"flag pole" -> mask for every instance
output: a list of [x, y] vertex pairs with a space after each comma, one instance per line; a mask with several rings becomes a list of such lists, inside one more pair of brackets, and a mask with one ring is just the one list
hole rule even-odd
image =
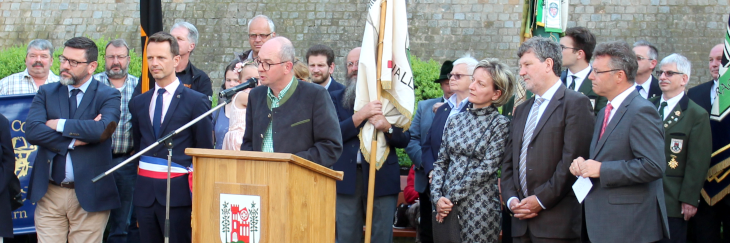
[[[369, 166], [368, 188], [367, 203], [366, 220], [365, 239], [364, 243], [371, 243], [373, 205], [374, 197], [374, 189], [377, 158], [377, 129], [374, 129], [373, 138], [371, 144]], [[381, 96], [381, 78], [383, 62], [382, 62], [384, 34], [387, 9], [387, 0], [382, 0], [381, 4], [380, 25], [378, 35], [378, 50], [376, 62], [377, 62], [377, 67], [376, 71], [377, 75], [376, 84], [376, 100], [380, 100]]]

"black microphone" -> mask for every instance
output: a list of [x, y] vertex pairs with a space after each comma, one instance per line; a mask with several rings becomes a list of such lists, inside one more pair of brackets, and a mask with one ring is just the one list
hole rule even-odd
[[236, 86], [232, 88], [226, 89], [218, 93], [220, 98], [225, 98], [229, 100], [237, 93], [248, 88], [252, 88], [256, 87], [258, 83], [258, 79], [256, 78], [250, 78], [243, 83]]

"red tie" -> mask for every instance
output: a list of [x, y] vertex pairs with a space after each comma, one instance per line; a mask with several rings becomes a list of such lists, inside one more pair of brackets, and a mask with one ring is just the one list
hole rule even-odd
[[608, 104], [607, 105], [605, 109], [603, 123], [599, 138], [600, 139], [604, 133], [609, 120], [610, 114], [613, 107], [610, 103]]

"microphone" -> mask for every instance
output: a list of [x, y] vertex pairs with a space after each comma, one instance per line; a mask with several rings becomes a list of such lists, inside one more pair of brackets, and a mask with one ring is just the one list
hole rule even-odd
[[218, 93], [220, 98], [225, 98], [229, 100], [237, 93], [248, 88], [252, 88], [256, 87], [258, 83], [258, 79], [256, 78], [250, 78], [243, 83], [236, 86], [232, 88], [226, 89]]

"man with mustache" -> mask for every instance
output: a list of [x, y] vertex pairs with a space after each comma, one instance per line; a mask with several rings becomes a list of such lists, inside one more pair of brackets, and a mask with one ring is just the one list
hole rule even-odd
[[[125, 40], [121, 39], [117, 39], [109, 42], [106, 47], [105, 52], [105, 72], [94, 75], [94, 78], [103, 84], [116, 89], [121, 93], [121, 114], [119, 123], [112, 137], [112, 162], [114, 166], [128, 159], [132, 150], [131, 122], [130, 124], [131, 115], [128, 108], [128, 104], [132, 96], [134, 89], [138, 83], [138, 78], [127, 73], [130, 61], [129, 48]], [[127, 243], [127, 228], [130, 222], [135, 222], [137, 218], [130, 220], [132, 195], [137, 174], [137, 165], [134, 163], [129, 163], [114, 172], [115, 181], [120, 195], [121, 207], [111, 210], [109, 221], [110, 230], [108, 236], [107, 242], [112, 243]]]
[[272, 20], [268, 16], [264, 15], [258, 15], [250, 19], [248, 23], [248, 38], [250, 49], [241, 53], [234, 54], [239, 57], [239, 59], [243, 61], [248, 60], [252, 60], [257, 57], [260, 50], [264, 43], [272, 38], [276, 37], [275, 26]]
[[28, 45], [25, 59], [26, 69], [22, 72], [13, 74], [0, 80], [0, 95], [31, 94], [36, 93], [41, 85], [60, 81], [59, 77], [49, 70], [53, 62], [53, 46], [48, 40], [42, 39], [34, 39]]
[[104, 172], [112, 167], [112, 142], [109, 138], [114, 130], [120, 117], [120, 92], [95, 80], [92, 75], [97, 66], [98, 49], [93, 41], [84, 37], [75, 37], [65, 42], [63, 53], [59, 58], [61, 78], [60, 82], [41, 86], [38, 91], [29, 110], [26, 122], [26, 138], [30, 143], [39, 146], [30, 181], [28, 199], [37, 205], [35, 212], [35, 225], [39, 242], [101, 242], [105, 226], [111, 209], [120, 207], [119, 197], [113, 176], [105, 177], [95, 183], [91, 181], [92, 177]]
[[[391, 152], [383, 165], [375, 175], [375, 182], [373, 206], [373, 225], [372, 236], [373, 242], [392, 242], [392, 224], [400, 187], [398, 157], [394, 148], [405, 148], [410, 140], [409, 134], [387, 122], [382, 112], [382, 104], [379, 100], [372, 101], [358, 111], [354, 111], [357, 81], [357, 67], [348, 65], [347, 84], [345, 89], [332, 92], [332, 100], [338, 115], [339, 127], [342, 132], [343, 150], [342, 155], [333, 166], [334, 170], [345, 172], [343, 180], [337, 182], [336, 229], [338, 242], [360, 242], [363, 238], [364, 213], [366, 209], [367, 187], [370, 164], [366, 162], [360, 150], [360, 142], [358, 135], [362, 127], [368, 122], [384, 133]], [[346, 59], [348, 63], [356, 63], [360, 55], [360, 48], [356, 48], [349, 53]]]
[[334, 56], [334, 51], [328, 46], [318, 44], [311, 47], [306, 54], [306, 58], [312, 81], [314, 83], [321, 85], [331, 93], [335, 91], [344, 89], [346, 87], [339, 83], [331, 76], [335, 69]]

